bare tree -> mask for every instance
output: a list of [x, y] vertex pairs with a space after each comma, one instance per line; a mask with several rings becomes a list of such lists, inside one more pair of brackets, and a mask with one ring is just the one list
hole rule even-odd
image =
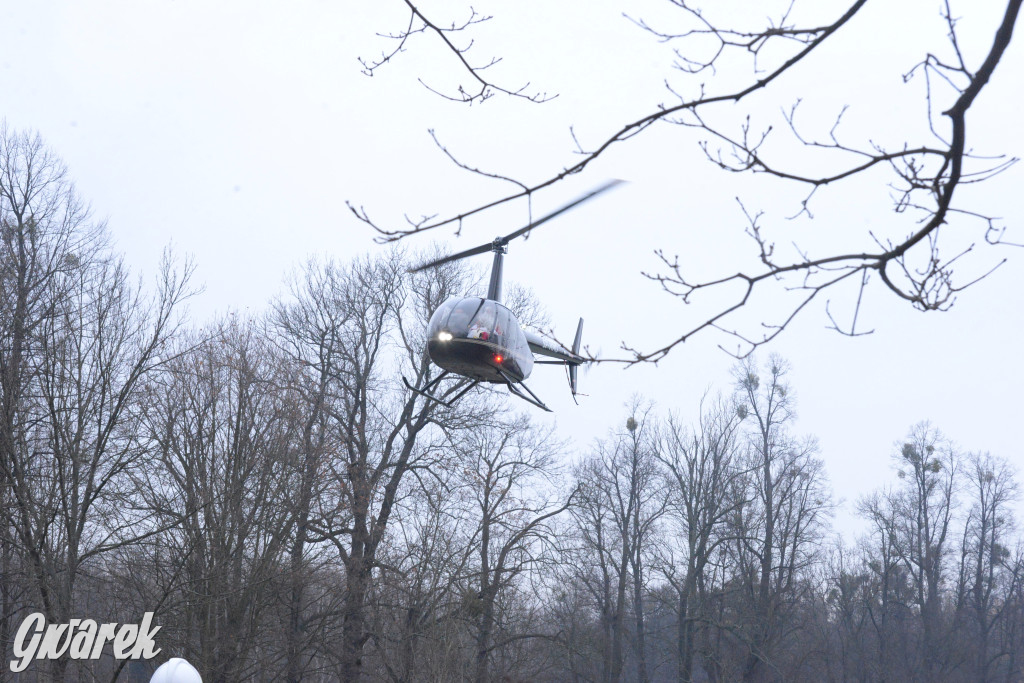
[[1005, 602], [1007, 618], [1000, 624], [999, 633], [1000, 650], [1007, 653], [1005, 680], [1011, 680], [1024, 676], [1024, 663], [1021, 662], [1020, 653], [1024, 652], [1024, 548], [1019, 542], [1012, 561], [1007, 561], [1012, 579], [1007, 587]]
[[644, 601], [649, 559], [660, 531], [658, 525], [666, 510], [667, 494], [655, 459], [654, 426], [650, 407], [635, 398], [630, 404], [625, 430], [614, 433], [609, 442], [599, 441], [594, 454], [584, 462], [577, 474], [580, 488], [580, 504], [574, 513], [584, 549], [587, 564], [580, 567], [580, 579], [586, 583], [599, 609], [602, 632], [602, 680], [614, 682], [623, 680], [630, 613], [633, 617], [632, 643], [636, 661], [638, 679], [647, 680]]
[[676, 648], [678, 681], [692, 681], [697, 630], [708, 617], [705, 613], [708, 591], [708, 566], [719, 546], [730, 538], [725, 529], [728, 518], [747, 502], [743, 497], [747, 494], [740, 485], [739, 430], [741, 419], [736, 405], [720, 401], [707, 407], [702, 405], [698, 424], [692, 431], [683, 427], [677, 418], [669, 418], [659, 439], [658, 458], [666, 468], [670, 487], [669, 512], [678, 525], [682, 538], [685, 564], [681, 576], [675, 563], [667, 563], [665, 574], [678, 596]]
[[[458, 290], [460, 282], [455, 269], [436, 269], [422, 276], [413, 289], [400, 256], [396, 252], [379, 259], [358, 261], [346, 268], [330, 263], [308, 265], [305, 279], [296, 284], [291, 299], [278, 306], [278, 325], [290, 354], [305, 366], [314, 407], [323, 414], [331, 443], [330, 458], [319, 469], [315, 510], [306, 519], [305, 543], [332, 545], [344, 569], [345, 585], [338, 676], [354, 682], [362, 675], [364, 647], [370, 638], [368, 600], [372, 592], [374, 574], [382, 569], [377, 559], [393, 514], [409, 487], [407, 475], [427, 476], [445, 455], [443, 432], [434, 425], [457, 428], [460, 414], [405, 390], [397, 379], [400, 372], [411, 372], [411, 383], [423, 384], [435, 370], [426, 356], [422, 330], [433, 309]], [[442, 395], [459, 390], [458, 383], [443, 388]]]
[[894, 492], [868, 500], [863, 507], [880, 531], [880, 541], [898, 558], [901, 572], [887, 565], [885, 571], [889, 577], [900, 577], [903, 572], [912, 592], [912, 601], [919, 613], [920, 637], [916, 655], [914, 676], [920, 680], [936, 680], [956, 665], [950, 649], [943, 646], [951, 628], [943, 609], [944, 592], [949, 578], [949, 542], [956, 502], [954, 495], [960, 474], [961, 456], [941, 434], [927, 423], [920, 423], [912, 428], [906, 440], [897, 446], [897, 452], [893, 457], [901, 484]]
[[[0, 370], [2, 374], [3, 413], [0, 431], [5, 537], [16, 544], [33, 596], [48, 619], [60, 623], [72, 618], [77, 578], [104, 554], [156, 532], [138, 506], [132, 476], [143, 463], [145, 449], [137, 437], [140, 393], [145, 383], [168, 358], [168, 343], [178, 327], [177, 306], [188, 294], [188, 271], [176, 275], [169, 258], [164, 261], [154, 297], [148, 297], [130, 283], [127, 268], [108, 250], [102, 225], [90, 223], [87, 207], [78, 198], [62, 164], [35, 135], [9, 132], [0, 128], [0, 225], [3, 246]], [[68, 661], [53, 661], [54, 675], [62, 677]], [[5, 618], [2, 636], [9, 637]]]
[[820, 654], [830, 680], [866, 680], [879, 675], [871, 670], [870, 663], [877, 658], [870, 635], [870, 624], [864, 598], [871, 577], [862, 565], [862, 558], [855, 548], [847, 545], [841, 538], [836, 538], [827, 560], [822, 567], [822, 579], [820, 584], [821, 608], [817, 611], [820, 616], [831, 616], [832, 618], [819, 619], [819, 639], [816, 649]]
[[628, 551], [616, 553], [617, 541], [610, 502], [601, 485], [602, 469], [600, 461], [595, 457], [580, 465], [575, 476], [580, 485], [580, 504], [574, 511], [581, 546], [575, 566], [577, 580], [585, 586], [598, 615], [600, 637], [596, 648], [602, 662], [598, 668], [601, 682], [615, 681], [615, 671], [621, 672], [621, 648], [627, 574]]
[[736, 580], [748, 602], [749, 614], [742, 632], [747, 654], [740, 673], [744, 680], [761, 680], [772, 669], [779, 676], [778, 648], [798, 625], [791, 620], [794, 606], [800, 598], [802, 575], [814, 560], [820, 545], [831, 501], [825, 486], [822, 462], [815, 457], [817, 448], [813, 440], [797, 440], [788, 432], [788, 423], [794, 418], [794, 404], [791, 391], [785, 380], [788, 368], [783, 359], [773, 355], [769, 360], [767, 376], [763, 383], [756, 363], [750, 358], [736, 367], [737, 392], [740, 399], [740, 415], [749, 422], [747, 461], [749, 505], [740, 507], [734, 517]]
[[870, 623], [874, 641], [873, 656], [869, 656], [866, 674], [881, 681], [909, 680], [918, 664], [906, 656], [916, 641], [917, 633], [911, 625], [916, 622], [911, 613], [914, 593], [911, 581], [899, 552], [897, 507], [894, 503], [896, 494], [891, 491], [877, 492], [858, 504], [859, 513], [869, 521], [869, 531], [861, 541], [863, 563], [867, 572], [867, 581], [861, 598]]
[[390, 681], [405, 683], [418, 680], [452, 680], [473, 667], [466, 663], [472, 659], [474, 645], [465, 635], [464, 612], [474, 613], [476, 591], [472, 589], [471, 557], [478, 551], [478, 528], [472, 516], [472, 502], [464, 488], [463, 475], [457, 466], [441, 468], [420, 479], [393, 516], [391, 542], [379, 551], [379, 564], [388, 571], [380, 572], [375, 580], [374, 647], [385, 674]]
[[997, 667], [1010, 653], [1000, 648], [993, 648], [993, 634], [1008, 605], [1006, 598], [1015, 578], [1007, 544], [1014, 525], [1011, 506], [1019, 490], [1012, 469], [1006, 461], [986, 453], [973, 453], [968, 456], [964, 473], [972, 502], [965, 525], [961, 553], [958, 604], [971, 614], [972, 621], [973, 677], [978, 681], [994, 680]]
[[318, 548], [312, 543], [311, 525], [316, 524], [316, 508], [331, 486], [330, 478], [333, 454], [341, 448], [341, 437], [333, 427], [331, 412], [337, 373], [342, 369], [335, 366], [340, 342], [336, 333], [356, 312], [348, 308], [332, 305], [329, 281], [336, 274], [332, 266], [322, 268], [311, 262], [292, 284], [293, 302], [275, 302], [271, 322], [279, 344], [297, 369], [291, 380], [299, 402], [298, 409], [302, 423], [301, 440], [298, 452], [296, 485], [290, 492], [295, 524], [288, 552], [290, 582], [287, 608], [286, 667], [288, 681], [300, 681], [308, 672], [304, 664], [309, 662], [306, 652], [314, 636], [310, 627], [314, 621], [308, 611], [308, 584], [314, 578], [310, 568], [318, 554]]
[[43, 408], [38, 389], [37, 360], [43, 324], [52, 316], [56, 298], [60, 295], [55, 285], [58, 275], [69, 268], [83, 250], [93, 251], [92, 243], [102, 232], [102, 227], [90, 223], [88, 211], [69, 182], [65, 166], [43, 143], [40, 136], [10, 131], [4, 123], [0, 128], [0, 247], [3, 251], [0, 261], [0, 403], [0, 474], [2, 481], [4, 598], [0, 635], [5, 652], [11, 641], [10, 621], [19, 608], [16, 586], [10, 581], [19, 567], [38, 576], [42, 558], [13, 554], [16, 545], [23, 549], [38, 549], [28, 508], [31, 504], [28, 476], [23, 467], [33, 448], [34, 428]]
[[940, 639], [943, 634], [941, 602], [941, 590], [947, 578], [947, 543], [955, 506], [954, 493], [960, 466], [960, 456], [938, 431], [923, 423], [914, 427], [907, 441], [899, 449], [900, 474], [906, 483], [899, 501], [898, 516], [898, 550], [914, 582], [923, 627], [921, 660], [926, 679], [932, 679], [942, 664]]
[[294, 415], [295, 394], [290, 391], [288, 376], [290, 369], [254, 322], [229, 319], [202, 338], [191, 337], [187, 349], [152, 388], [146, 423], [160, 463], [141, 484], [150, 489], [149, 506], [158, 512], [168, 533], [162, 534], [163, 551], [183, 559], [173, 606], [166, 618], [177, 651], [189, 657], [210, 681], [246, 681], [268, 664], [260, 659], [264, 650], [276, 650], [277, 642], [264, 627], [273, 608], [289, 532], [294, 521], [287, 493], [294, 479], [290, 471], [301, 427]]
[[[655, 27], [636, 16], [630, 20], [673, 49], [674, 69], [666, 100], [651, 107], [651, 111], [585, 146], [573, 135], [578, 159], [533, 181], [518, 180], [454, 157], [443, 144], [437, 144], [461, 169], [515, 186], [509, 194], [449, 216], [426, 213], [402, 227], [387, 227], [371, 219], [364, 208], [348, 204], [356, 217], [378, 230], [380, 240], [388, 241], [447, 226], [460, 230], [466, 221], [505, 204], [533, 196], [586, 169], [605, 153], [665, 121], [697, 133], [705, 158], [727, 172], [761, 174], [808, 189], [796, 213], [813, 219], [809, 204], [817, 192], [886, 171], [890, 174], [883, 182], [894, 188], [898, 230], [883, 234], [850, 228], [853, 243], [866, 243], [866, 248], [798, 248], [790, 255], [777, 253], [761, 212], [743, 209], [759, 266], [754, 271], [726, 266], [721, 275], [704, 280], [692, 279], [678, 259], [659, 251], [664, 272], [648, 275], [669, 294], [689, 303], [707, 289], [739, 292], [697, 324], [684, 326], [671, 341], [651, 350], [622, 345], [628, 353], [622, 362], [656, 361], [696, 333], [712, 328], [731, 334], [740, 344], [739, 356], [774, 338], [819, 295], [847, 282], [857, 294], [847, 322], [839, 323], [826, 306], [831, 326], [842, 334], [857, 335], [862, 294], [874, 276], [894, 295], [923, 310], [945, 310], [957, 293], [985, 275], [987, 265], [974, 275], [954, 277], [954, 268], [975, 245], [956, 246], [953, 255], [940, 250], [940, 226], [954, 223], [972, 231], [974, 241], [1001, 245], [1006, 230], [990, 209], [962, 205], [957, 192], [962, 185], [985, 180], [1012, 165], [1017, 159], [974, 153], [968, 141], [968, 113], [979, 101], [1011, 41], [1022, 0], [1008, 0], [988, 45], [964, 47], [958, 37], [957, 20], [949, 0], [935, 3], [947, 26], [947, 40], [930, 46], [917, 65], [898, 65], [905, 80], [922, 77], [926, 82], [918, 130], [902, 142], [885, 147], [875, 139], [849, 144], [841, 134], [842, 109], [827, 134], [818, 137], [797, 121], [797, 106], [793, 104], [781, 126], [773, 126], [768, 115], [756, 107], [757, 93], [776, 90], [779, 82], [812, 68], [837, 35], [848, 33], [868, 2], [855, 0], [822, 22], [813, 3], [784, 2], [763, 21], [760, 9], [751, 18], [731, 7], [681, 0], [671, 0], [677, 15], [673, 29]], [[409, 3], [409, 27], [393, 35], [397, 48], [368, 67], [372, 70], [398, 53], [415, 33], [434, 32], [460, 60], [460, 70], [479, 84], [479, 93], [460, 89], [456, 99], [471, 102], [502, 90], [488, 83], [480, 71], [489, 64], [473, 65], [464, 55], [472, 41], [457, 45], [446, 37], [457, 30], [469, 32], [481, 17], [472, 12], [468, 21], [443, 31]], [[755, 292], [774, 284], [794, 292], [778, 320], [764, 321], [756, 335], [743, 331], [733, 321]], [[749, 104], [743, 122], [732, 126], [715, 106], [725, 103], [742, 106]], [[807, 160], [803, 168], [791, 161], [798, 149]], [[889, 106], [881, 101], [866, 104], [873, 108]]]
[[[559, 489], [555, 459], [563, 445], [556, 441], [551, 432], [531, 425], [526, 417], [478, 427], [465, 433], [456, 448], [464, 454], [462, 470], [476, 528], [472, 541], [475, 557], [470, 566], [472, 580], [469, 584], [472, 597], [463, 606], [470, 616], [475, 644], [473, 680], [482, 683], [515, 671], [494, 671], [495, 655], [508, 650], [510, 645], [525, 639], [547, 637], [551, 635], [522, 629], [512, 618], [512, 610], [508, 607], [524, 589], [524, 583], [550, 559], [555, 533], [552, 524], [572, 503], [572, 494], [565, 498]], [[525, 669], [525, 663], [521, 661], [516, 669]]]

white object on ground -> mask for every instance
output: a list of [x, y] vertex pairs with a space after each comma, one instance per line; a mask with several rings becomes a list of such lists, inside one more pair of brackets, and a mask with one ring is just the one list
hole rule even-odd
[[202, 679], [198, 671], [187, 661], [181, 658], [172, 658], [160, 666], [154, 673], [149, 683], [202, 683]]

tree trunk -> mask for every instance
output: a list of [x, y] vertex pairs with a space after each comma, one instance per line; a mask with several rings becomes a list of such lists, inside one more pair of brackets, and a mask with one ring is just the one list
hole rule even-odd
[[369, 585], [369, 578], [360, 558], [353, 557], [350, 562], [354, 565], [348, 571], [348, 582], [343, 623], [343, 636], [341, 666], [341, 680], [347, 683], [358, 683], [362, 673], [362, 658], [363, 648], [366, 641], [366, 620], [365, 609], [366, 595]]
[[494, 620], [494, 596], [490, 595], [491, 591], [481, 597], [482, 605], [482, 611], [479, 624], [479, 629], [476, 641], [477, 650], [476, 655], [476, 666], [475, 679], [476, 683], [486, 683], [489, 679], [489, 649]]
[[642, 577], [639, 555], [641, 551], [640, 544], [637, 542], [636, 555], [636, 566], [633, 583], [634, 593], [633, 597], [636, 633], [637, 679], [639, 683], [647, 683], [648, 679], [646, 662], [645, 619], [643, 606]]

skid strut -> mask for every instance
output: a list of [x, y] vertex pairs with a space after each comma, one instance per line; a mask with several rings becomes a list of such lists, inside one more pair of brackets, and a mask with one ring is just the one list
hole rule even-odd
[[[502, 369], [498, 368], [498, 371], [505, 381], [510, 393], [522, 399], [527, 402], [540, 408], [548, 412], [554, 412], [547, 407], [526, 384], [522, 382], [516, 383]], [[529, 395], [523, 393], [517, 386], [521, 386]]]
[[403, 376], [403, 382], [408, 389], [414, 393], [422, 396], [431, 401], [436, 402], [448, 408], [453, 408], [455, 403], [470, 390], [478, 384], [479, 380], [472, 381], [452, 397], [447, 399], [442, 399], [429, 392], [439, 384], [441, 380], [448, 376], [450, 372], [446, 370], [428, 383], [422, 388], [416, 388]]

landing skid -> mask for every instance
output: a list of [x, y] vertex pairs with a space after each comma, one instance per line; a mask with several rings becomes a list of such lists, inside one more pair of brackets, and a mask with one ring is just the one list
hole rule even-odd
[[[421, 388], [414, 387], [403, 375], [403, 382], [408, 389], [414, 393], [451, 409], [458, 400], [474, 387], [480, 384], [480, 380], [474, 380], [452, 397], [444, 400], [430, 392], [451, 372], [446, 370]], [[527, 402], [548, 412], [553, 412], [524, 383], [515, 381], [502, 370], [498, 369], [498, 371], [505, 382], [511, 394]], [[520, 390], [520, 386], [526, 393]]]
[[[504, 380], [511, 394], [527, 402], [548, 412], [553, 412], [523, 382], [515, 383], [502, 369], [497, 369]], [[519, 385], [530, 395], [528, 396], [518, 389]]]
[[409, 390], [429, 400], [440, 404], [450, 409], [453, 408], [455, 403], [470, 390], [479, 384], [479, 380], [474, 380], [451, 398], [446, 400], [438, 397], [431, 393], [431, 389], [435, 388], [450, 372], [446, 370], [425, 385], [422, 389], [414, 387], [404, 376], [402, 378], [405, 385]]

